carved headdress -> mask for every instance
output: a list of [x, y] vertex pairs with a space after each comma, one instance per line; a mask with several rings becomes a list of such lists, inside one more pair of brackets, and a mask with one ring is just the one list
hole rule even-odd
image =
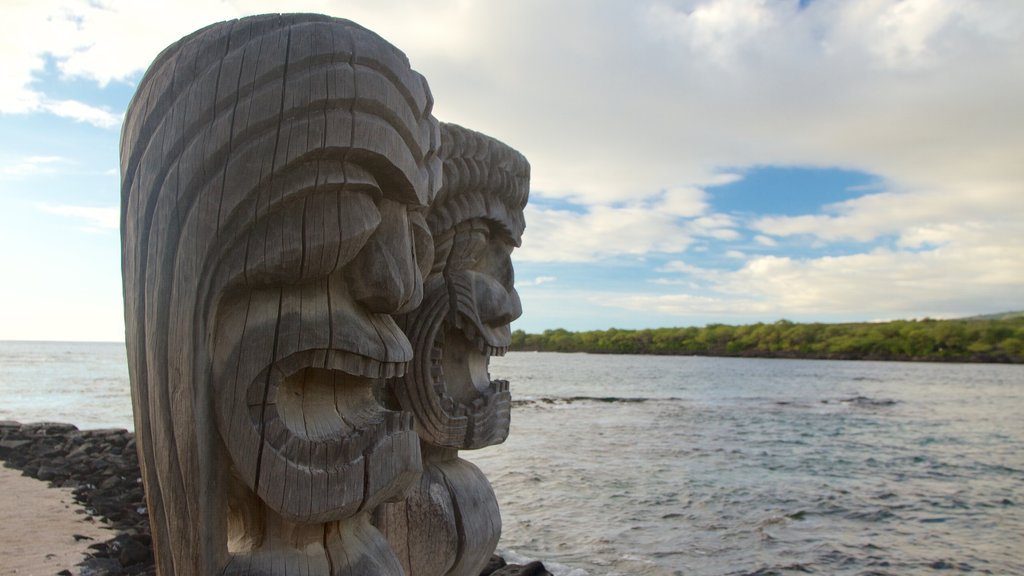
[[[489, 220], [501, 226], [516, 246], [520, 245], [525, 225], [523, 211], [528, 200], [530, 173], [530, 165], [524, 156], [509, 146], [491, 137], [453, 124], [441, 123], [441, 157], [443, 163], [444, 183], [432, 204], [427, 221], [433, 234], [442, 235], [454, 229], [458, 223], [476, 218]], [[443, 260], [435, 249], [435, 262], [440, 264]]]

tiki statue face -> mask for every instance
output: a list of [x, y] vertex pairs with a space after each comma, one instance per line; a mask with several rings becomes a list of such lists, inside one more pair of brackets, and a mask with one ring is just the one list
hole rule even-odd
[[467, 449], [501, 443], [508, 434], [510, 399], [507, 382], [489, 379], [488, 367], [490, 356], [504, 354], [511, 342], [510, 323], [522, 313], [519, 298], [513, 286], [514, 277], [510, 254], [519, 243], [523, 228], [523, 209], [528, 196], [529, 166], [522, 156], [499, 141], [455, 125], [442, 124], [442, 136], [445, 182], [426, 218], [434, 239], [434, 262], [424, 287], [424, 303], [414, 312], [400, 319], [417, 352], [409, 375], [391, 389], [403, 408], [416, 414], [417, 430], [425, 441], [440, 447]]
[[[216, 24], [180, 40], [161, 54], [144, 77], [128, 111], [122, 137], [122, 221], [127, 341], [138, 436], [159, 564], [165, 574], [211, 574], [224, 565], [228, 553], [264, 546], [271, 537], [261, 532], [274, 516], [279, 525], [312, 526], [346, 518], [400, 495], [421, 469], [419, 447], [410, 416], [385, 410], [379, 403], [385, 378], [402, 377], [412, 356], [411, 344], [390, 316], [415, 310], [423, 297], [423, 279], [434, 259], [425, 213], [441, 181], [439, 131], [428, 86], [398, 50], [371, 32], [347, 21], [314, 14], [260, 16]], [[328, 545], [323, 529], [309, 541]]]
[[258, 224], [246, 232], [246, 263], [261, 268], [271, 259], [278, 272], [262, 269], [246, 275], [244, 283], [224, 291], [217, 306], [214, 333], [212, 381], [218, 428], [241, 482], [277, 513], [295, 522], [321, 522], [344, 518], [401, 493], [416, 468], [417, 447], [409, 416], [385, 410], [378, 400], [385, 378], [403, 375], [412, 350], [390, 316], [417, 304], [422, 294], [421, 257], [431, 254], [429, 240], [418, 207], [384, 196], [363, 192], [307, 193], [303, 200], [266, 216], [267, 227], [293, 232], [318, 227], [319, 213], [343, 220], [334, 248], [311, 256], [337, 263], [329, 273], [303, 280], [301, 270], [310, 260], [313, 243], [307, 242], [306, 251], [270, 252], [265, 228]]

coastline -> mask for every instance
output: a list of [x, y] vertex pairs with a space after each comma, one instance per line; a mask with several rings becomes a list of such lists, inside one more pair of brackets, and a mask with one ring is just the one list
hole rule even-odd
[[652, 351], [612, 351], [596, 349], [581, 349], [557, 350], [540, 347], [511, 347], [509, 352], [543, 352], [567, 354], [662, 356], [753, 359], [788, 360], [896, 362], [945, 364], [1002, 364], [1015, 365], [1024, 364], [1024, 356], [1005, 357], [995, 357], [981, 353], [969, 356], [943, 357], [874, 354], [811, 352], [783, 351], [747, 351], [734, 353], [726, 352], [674, 352]]
[[[0, 420], [0, 484], [4, 487], [0, 508], [6, 521], [0, 534], [6, 565], [0, 575], [41, 576], [45, 574], [103, 576], [155, 576], [148, 517], [133, 433], [123, 429], [79, 430], [75, 425], [52, 422], [26, 423]], [[552, 576], [538, 560], [521, 564], [508, 563], [496, 554], [479, 576]]]
[[511, 351], [584, 352], [606, 354], [620, 354], [797, 359], [1020, 364], [1024, 363], [1024, 312], [1013, 312], [994, 316], [944, 320], [893, 320], [884, 322], [830, 323], [797, 323], [786, 320], [745, 325], [709, 324], [703, 327], [679, 327], [577, 331], [554, 329], [537, 334], [528, 334], [522, 330], [513, 331]]

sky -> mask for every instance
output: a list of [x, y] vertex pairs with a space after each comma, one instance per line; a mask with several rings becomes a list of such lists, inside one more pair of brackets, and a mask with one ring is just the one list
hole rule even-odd
[[319, 12], [354, 20], [398, 46], [431, 84], [437, 118], [489, 134], [520, 150], [532, 163], [532, 183], [523, 245], [512, 254], [525, 313], [513, 326], [528, 332], [770, 322], [779, 320], [834, 322], [956, 317], [1024, 309], [1024, 4], [1018, 0], [356, 0], [4, 0], [0, 54], [0, 339], [121, 341], [124, 335], [120, 266], [118, 148], [122, 115], [147, 65], [169, 43], [206, 24], [251, 14], [286, 11]]

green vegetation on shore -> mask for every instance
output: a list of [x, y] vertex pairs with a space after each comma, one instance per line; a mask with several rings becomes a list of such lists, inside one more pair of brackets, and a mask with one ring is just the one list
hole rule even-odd
[[1024, 363], [1024, 313], [1001, 315], [997, 318], [975, 318], [951, 320], [905, 320], [876, 323], [798, 323], [782, 320], [769, 324], [735, 325], [713, 324], [700, 328], [695, 327], [571, 332], [561, 329], [547, 330], [540, 334], [529, 334], [517, 329], [512, 336], [511, 350], [634, 354], [685, 355], [801, 358]]

